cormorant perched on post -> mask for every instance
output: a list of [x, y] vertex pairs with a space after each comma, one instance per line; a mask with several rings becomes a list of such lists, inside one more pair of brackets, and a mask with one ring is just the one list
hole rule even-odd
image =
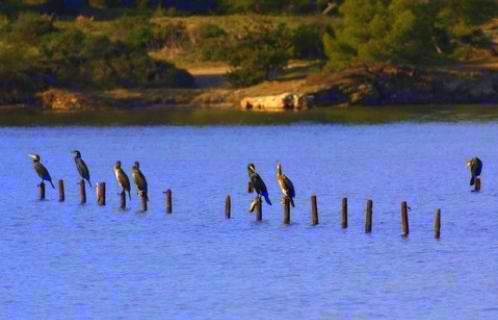
[[123, 188], [122, 192], [128, 192], [129, 198], [131, 200], [130, 186], [130, 182], [128, 177], [121, 167], [121, 161], [117, 161], [114, 167], [114, 171], [118, 184]]
[[37, 154], [31, 154], [29, 155], [33, 160], [33, 165], [34, 169], [38, 175], [42, 180], [43, 181], [41, 182], [46, 181], [50, 182], [51, 186], [55, 189], [55, 187], [53, 183], [50, 175], [48, 171], [45, 167], [40, 161], [41, 157]]
[[272, 205], [271, 201], [270, 201], [267, 189], [265, 184], [262, 179], [256, 171], [256, 166], [252, 163], [251, 162], [248, 166], [248, 172], [251, 183], [258, 196], [259, 197], [263, 196], [264, 197], [266, 202], [270, 205]]
[[139, 195], [143, 195], [145, 197], [146, 201], [149, 201], [148, 196], [148, 185], [145, 177], [141, 171], [139, 167], [140, 166], [138, 161], [136, 161], [132, 167], [132, 174], [134, 181], [135, 184], [139, 192], [138, 193]]
[[295, 196], [295, 190], [293, 184], [289, 178], [286, 175], [282, 174], [282, 167], [280, 163], [281, 162], [277, 162], [277, 171], [276, 175], [278, 183], [282, 193], [283, 193], [284, 197], [288, 197], [293, 208], [295, 206], [294, 203], [293, 199]]
[[476, 157], [468, 161], [467, 162], [467, 166], [470, 168], [471, 176], [470, 184], [471, 186], [475, 184], [475, 179], [481, 175], [483, 165], [481, 160], [477, 157]]
[[75, 158], [74, 158], [77, 169], [81, 178], [87, 180], [90, 186], [92, 186], [90, 179], [90, 175], [89, 170], [86, 164], [81, 157], [81, 153], [77, 150], [71, 152], [75, 154]]

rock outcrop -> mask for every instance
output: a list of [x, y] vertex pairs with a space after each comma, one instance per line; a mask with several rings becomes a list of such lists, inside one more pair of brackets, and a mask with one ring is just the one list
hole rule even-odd
[[38, 93], [37, 96], [42, 107], [48, 109], [55, 111], [65, 112], [72, 111], [79, 111], [95, 109], [95, 107], [100, 103], [83, 94], [82, 93], [59, 89], [49, 89], [49, 90]]
[[316, 105], [391, 105], [424, 104], [473, 103], [498, 103], [498, 72], [487, 71], [443, 70], [427, 70], [404, 66], [384, 65], [377, 65], [368, 67], [363, 67], [311, 77], [307, 81], [302, 90], [314, 96]]
[[300, 110], [307, 109], [311, 108], [313, 100], [311, 96], [302, 94], [285, 93], [277, 95], [262, 96], [252, 97], [246, 97], [241, 100], [240, 105], [243, 110], [266, 111], [275, 111], [296, 110]]

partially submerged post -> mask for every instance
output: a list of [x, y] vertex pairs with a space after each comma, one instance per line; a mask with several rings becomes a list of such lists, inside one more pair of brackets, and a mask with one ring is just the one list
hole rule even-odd
[[481, 181], [480, 177], [477, 177], [475, 181], [475, 185], [474, 192], [480, 192], [481, 190]]
[[283, 220], [283, 224], [288, 225], [290, 224], [290, 198], [287, 196], [286, 195], [283, 199], [283, 216], [284, 214]]
[[126, 208], [126, 192], [124, 190], [119, 194], [120, 196], [120, 208], [121, 210], [125, 210]]
[[365, 226], [365, 233], [371, 233], [372, 231], [372, 225], [373, 207], [373, 202], [372, 200], [368, 200], [367, 203], [366, 211]]
[[256, 202], [256, 208], [255, 206], [256, 214], [256, 221], [261, 222], [262, 220], [262, 201], [261, 197], [257, 197]]
[[347, 228], [348, 226], [348, 200], [347, 198], [343, 198], [342, 200], [341, 217], [341, 227], [343, 228]]
[[229, 195], [228, 194], [225, 200], [225, 217], [226, 219], [230, 219], [231, 217], [231, 196]]
[[145, 212], [148, 210], [148, 201], [147, 196], [145, 192], [140, 192], [141, 206], [142, 211]]
[[97, 184], [97, 202], [99, 206], [105, 206], [106, 204], [106, 187], [105, 182], [101, 182]]
[[65, 201], [65, 197], [64, 182], [63, 180], [59, 180], [58, 182], [59, 198], [59, 202], [63, 202]]
[[42, 182], [38, 185], [39, 191], [39, 200], [45, 200], [45, 184], [46, 183]]
[[406, 201], [403, 201], [401, 204], [401, 217], [402, 231], [402, 235], [403, 237], [407, 237], [409, 234], [409, 227], [408, 210], [408, 206]]
[[441, 209], [437, 209], [435, 214], [434, 223], [434, 227], [435, 239], [440, 239], [441, 229]]
[[314, 225], [318, 225], [319, 223], [318, 213], [317, 202], [317, 197], [314, 193], [311, 197], [311, 210], [312, 208], [311, 215], [311, 224]]
[[172, 192], [169, 188], [168, 190], [164, 192], [165, 196], [165, 199], [166, 213], [171, 214], [172, 212]]
[[80, 184], [79, 182], [80, 188], [80, 204], [85, 204], [86, 202], [86, 195], [85, 180], [81, 179]]

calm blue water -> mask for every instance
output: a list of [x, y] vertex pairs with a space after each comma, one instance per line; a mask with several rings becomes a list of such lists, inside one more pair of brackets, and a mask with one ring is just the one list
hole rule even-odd
[[[0, 198], [0, 319], [415, 319], [498, 319], [498, 124], [406, 124], [368, 126], [308, 125], [245, 127], [16, 128], [0, 129], [0, 178], [3, 188]], [[151, 203], [147, 214], [138, 213], [139, 204], [135, 195], [127, 212], [118, 211], [118, 190], [111, 167], [119, 158], [128, 172], [134, 160], [140, 160], [142, 169], [149, 180]], [[90, 168], [93, 182], [107, 181], [108, 205], [104, 208], [96, 206], [94, 190], [88, 190], [89, 204], [80, 207], [76, 172], [70, 152], [79, 149]], [[258, 225], [247, 209], [253, 196], [246, 193], [246, 164], [253, 161], [267, 183], [274, 206], [264, 208], [264, 222]], [[36, 201], [38, 179], [26, 154], [38, 152], [55, 180], [63, 178], [66, 184], [66, 203], [58, 203], [56, 191], [48, 189], [48, 201]], [[298, 194], [291, 226], [282, 227], [282, 213], [275, 176], [276, 160], [282, 161], [284, 171], [294, 182]], [[483, 193], [469, 193], [469, 177], [464, 161], [476, 154], [484, 161]], [[401, 238], [399, 206], [404, 199], [410, 204], [411, 233], [408, 239]], [[372, 235], [363, 234], [364, 207], [368, 198], [374, 199], [374, 225]], [[345, 196], [350, 199], [350, 229], [340, 230], [340, 199]], [[313, 192], [318, 196], [321, 225], [310, 227], [309, 197]], [[434, 241], [432, 227], [434, 210], [443, 209], [442, 240]], [[174, 215], [164, 215], [163, 191], [171, 187], [174, 195]], [[224, 220], [224, 199], [227, 194], [233, 195], [233, 220]]]

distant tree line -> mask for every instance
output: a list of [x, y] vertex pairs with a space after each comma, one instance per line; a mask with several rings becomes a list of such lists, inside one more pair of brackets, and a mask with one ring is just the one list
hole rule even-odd
[[23, 8], [37, 8], [46, 12], [61, 14], [77, 14], [85, 11], [86, 9], [93, 8], [102, 10], [120, 8], [127, 9], [131, 8], [144, 9], [155, 9], [160, 7], [172, 13], [187, 14], [209, 13], [214, 14], [245, 13], [272, 14], [308, 14], [321, 12], [331, 4], [340, 4], [343, 0], [3, 0], [0, 4], [0, 10], [13, 10]]

